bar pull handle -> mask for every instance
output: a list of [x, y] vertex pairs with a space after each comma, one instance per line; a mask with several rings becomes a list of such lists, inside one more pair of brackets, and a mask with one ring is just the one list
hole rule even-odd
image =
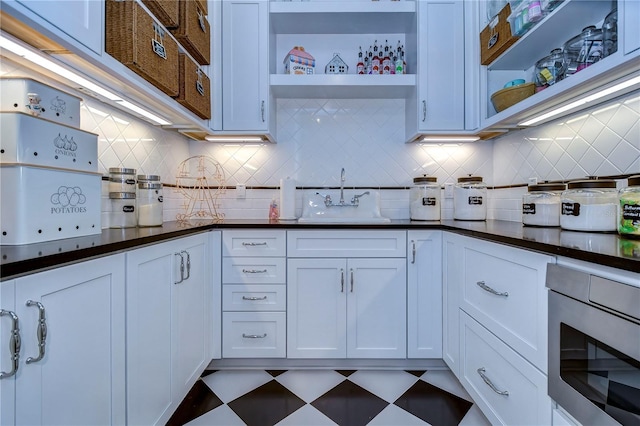
[[261, 270], [251, 269], [244, 269], [243, 267], [242, 271], [243, 273], [248, 274], [261, 274], [266, 273], [269, 271], [266, 269]]
[[422, 121], [425, 122], [426, 120], [427, 113], [427, 109], [426, 100], [422, 100]]
[[344, 272], [344, 269], [341, 268], [341, 291], [343, 294], [344, 290], [345, 278]]
[[6, 310], [0, 310], [0, 316], [10, 316], [12, 321], [12, 326], [9, 341], [9, 348], [11, 355], [12, 369], [8, 372], [0, 371], [0, 379], [8, 378], [16, 374], [19, 367], [19, 360], [21, 345], [21, 340], [19, 330], [19, 318], [14, 312]]
[[350, 270], [350, 282], [351, 280], [350, 292], [353, 292], [354, 286], [354, 272], [352, 267]]
[[36, 306], [39, 311], [38, 325], [37, 326], [36, 333], [38, 341], [39, 354], [37, 358], [29, 357], [25, 360], [27, 364], [34, 363], [42, 360], [45, 354], [46, 345], [47, 329], [45, 314], [45, 310], [44, 306], [40, 303], [29, 299], [26, 303], [26, 307]]
[[245, 246], [266, 246], [267, 244], [267, 242], [242, 242], [242, 245]]
[[173, 283], [175, 284], [179, 284], [183, 282], [184, 280], [184, 269], [185, 265], [184, 264], [184, 258], [182, 254], [177, 252], [178, 253], [174, 253], [174, 256], [179, 256], [180, 258], [180, 281], [177, 281]]
[[485, 383], [496, 393], [500, 395], [507, 396], [509, 396], [509, 392], [505, 390], [503, 391], [499, 390], [491, 381], [486, 375], [485, 372], [486, 371], [484, 367], [482, 367], [477, 369], [478, 374], [479, 374]]
[[500, 292], [494, 289], [487, 285], [486, 285], [484, 281], [479, 281], [478, 280], [477, 285], [484, 290], [490, 293], [498, 296], [507, 297], [509, 296], [508, 292]]
[[242, 296], [242, 299], [245, 300], [249, 301], [266, 300], [267, 298], [267, 296], [259, 297], [252, 296], [246, 297], [248, 296]]
[[262, 122], [265, 122], [265, 102], [263, 99], [261, 102], [261, 116]]
[[414, 264], [415, 264], [416, 260], [416, 244], [414, 240], [411, 241], [412, 245], [412, 259], [411, 263]]
[[265, 333], [262, 335], [249, 334], [249, 335], [243, 333], [242, 336], [243, 338], [250, 339], [260, 339], [265, 338], [267, 337], [267, 333]]
[[190, 260], [190, 256], [189, 252], [185, 251], [183, 251], [180, 253], [185, 253], [187, 258], [186, 265], [187, 275], [184, 279], [184, 280], [188, 280], [190, 277], [190, 267], [191, 265]]

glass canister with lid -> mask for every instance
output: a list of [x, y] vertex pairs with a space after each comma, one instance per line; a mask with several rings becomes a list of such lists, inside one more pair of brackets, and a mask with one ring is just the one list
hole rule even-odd
[[487, 202], [487, 185], [483, 182], [483, 178], [479, 176], [458, 177], [458, 181], [454, 188], [454, 219], [459, 220], [486, 220]]
[[138, 175], [137, 202], [137, 208], [138, 226], [143, 227], [158, 226], [162, 226], [163, 222], [163, 197], [162, 184], [158, 175]]
[[129, 168], [109, 168], [109, 192], [120, 193], [136, 193], [136, 170]]
[[565, 55], [561, 48], [556, 48], [551, 51], [549, 55], [539, 60], [535, 65], [534, 80], [537, 92], [564, 79], [567, 66]]
[[410, 218], [413, 220], [440, 220], [441, 214], [440, 194], [441, 190], [437, 182], [437, 177], [424, 175], [413, 179], [413, 185], [410, 191]]
[[560, 221], [560, 225], [562, 229], [581, 231], [612, 232], [617, 231], [617, 215], [618, 195], [615, 180], [603, 179], [601, 180], [585, 180], [569, 182], [568, 187], [561, 195], [562, 207]]
[[110, 192], [109, 197], [111, 205], [111, 213], [109, 218], [110, 222], [110, 228], [122, 228], [137, 227], [137, 220], [135, 204], [136, 204], [136, 194], [128, 192]]
[[527, 193], [523, 196], [522, 213], [522, 221], [524, 225], [530, 226], [553, 227], [560, 226], [561, 200], [561, 194], [566, 188], [566, 184], [556, 183], [540, 183], [542, 184], [530, 185]]
[[628, 178], [628, 187], [624, 188], [619, 191], [620, 214], [618, 226], [618, 233], [623, 236], [640, 238], [640, 175], [636, 175]]
[[617, 34], [617, 8], [614, 8], [605, 18], [602, 26], [603, 36], [603, 56], [605, 57], [610, 55], [616, 52], [617, 50], [618, 35]]
[[579, 71], [587, 67], [603, 58], [603, 34], [602, 29], [598, 29], [592, 25], [584, 28], [582, 32], [569, 40], [564, 45], [564, 51], [567, 57], [568, 65], [567, 74], [571, 74]]

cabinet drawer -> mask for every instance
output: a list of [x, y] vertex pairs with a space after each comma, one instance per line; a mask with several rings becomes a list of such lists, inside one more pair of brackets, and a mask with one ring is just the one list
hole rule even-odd
[[223, 312], [223, 334], [222, 353], [224, 358], [245, 358], [286, 357], [286, 314], [282, 312]]
[[[551, 401], [547, 394], [547, 377], [469, 316], [461, 312], [461, 324], [460, 328], [462, 353], [461, 360], [461, 382], [485, 415], [492, 424], [517, 425], [551, 425]], [[485, 376], [487, 382], [482, 378], [481, 373]], [[497, 392], [509, 392], [503, 395]]]
[[256, 256], [286, 256], [286, 242], [285, 231], [244, 230], [236, 230], [232, 231], [223, 231], [223, 256], [243, 256], [247, 257]]
[[272, 258], [266, 257], [243, 257], [239, 258], [231, 257], [227, 257], [222, 259], [223, 271], [223, 284], [258, 284], [262, 283], [281, 284], [286, 283], [286, 259], [277, 257]]
[[222, 303], [224, 311], [286, 311], [286, 285], [224, 285], [223, 290]]
[[545, 286], [546, 264], [554, 261], [552, 257], [478, 240], [473, 240], [466, 244], [462, 253], [464, 265], [462, 283], [461, 308], [544, 372], [547, 371], [547, 293]]
[[289, 257], [383, 257], [406, 257], [406, 231], [349, 231], [327, 230], [314, 230], [312, 231], [291, 231], [287, 233], [287, 244]]

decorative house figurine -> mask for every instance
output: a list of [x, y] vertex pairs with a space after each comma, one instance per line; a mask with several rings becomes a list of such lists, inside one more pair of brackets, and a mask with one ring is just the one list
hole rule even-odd
[[348, 74], [348, 66], [341, 58], [338, 53], [334, 53], [333, 57], [325, 67], [325, 74]]
[[284, 64], [285, 74], [314, 74], [315, 60], [313, 56], [306, 52], [302, 46], [295, 46], [287, 55], [284, 60]]

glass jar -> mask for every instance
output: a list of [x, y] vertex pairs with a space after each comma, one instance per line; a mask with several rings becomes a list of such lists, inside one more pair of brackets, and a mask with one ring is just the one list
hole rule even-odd
[[551, 51], [549, 55], [541, 59], [535, 64], [534, 79], [536, 86], [536, 91], [539, 91], [564, 79], [566, 70], [567, 68], [566, 59], [562, 49], [556, 48]]
[[620, 204], [618, 230], [619, 234], [623, 236], [640, 237], [640, 175], [636, 175], [628, 178], [628, 187], [624, 188], [619, 191], [619, 202]]
[[558, 184], [542, 183], [544, 184], [530, 185], [528, 188], [528, 193], [523, 196], [522, 213], [522, 221], [524, 225], [532, 226], [553, 227], [560, 226], [561, 198], [561, 194], [566, 188], [566, 184]]
[[135, 177], [136, 173], [136, 169], [124, 168], [109, 168], [109, 193], [136, 193], [136, 181]]
[[613, 9], [605, 18], [602, 26], [603, 36], [603, 57], [609, 56], [617, 51], [617, 42], [618, 38], [617, 31], [617, 9]]
[[122, 228], [137, 227], [137, 222], [136, 211], [135, 207], [136, 201], [136, 194], [128, 192], [111, 192], [109, 195], [111, 205], [110, 224], [110, 228]]
[[582, 180], [568, 183], [568, 189], [561, 194], [562, 207], [560, 221], [560, 225], [562, 229], [582, 231], [613, 232], [617, 231], [617, 215], [618, 195], [615, 180]]
[[459, 220], [486, 220], [487, 187], [482, 177], [476, 176], [458, 177], [458, 181], [454, 188], [454, 219]]
[[137, 175], [137, 182], [140, 183], [160, 183], [160, 176], [158, 175]]
[[138, 183], [138, 189], [136, 203], [137, 204], [138, 226], [143, 227], [158, 226], [162, 226], [163, 222], [163, 202], [162, 183], [158, 182], [145, 182], [143, 181]]
[[584, 28], [580, 34], [572, 38], [566, 42], [563, 49], [567, 57], [568, 65], [567, 74], [571, 74], [579, 71], [602, 59], [603, 55], [603, 38], [602, 29], [598, 29], [593, 25]]
[[424, 175], [413, 179], [413, 185], [410, 191], [410, 218], [413, 220], [440, 220], [441, 214], [441, 209], [440, 198], [441, 192], [440, 185], [437, 184], [437, 178], [430, 176]]

